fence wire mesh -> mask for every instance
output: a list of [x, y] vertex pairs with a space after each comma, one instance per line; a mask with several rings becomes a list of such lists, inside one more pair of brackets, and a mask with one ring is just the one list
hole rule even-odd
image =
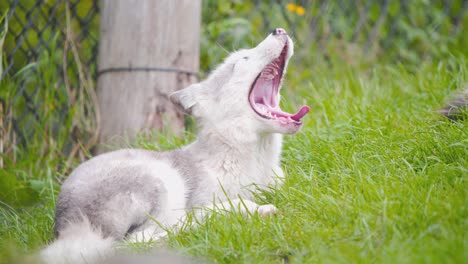
[[61, 0], [56, 1], [34, 0], [11, 0], [0, 3], [0, 11], [6, 14], [6, 23], [3, 23], [2, 31], [7, 31], [3, 45], [4, 64], [1, 81], [0, 97], [3, 103], [2, 141], [4, 145], [3, 155], [13, 154], [18, 147], [24, 150], [37, 147], [33, 142], [39, 141], [46, 149], [58, 144], [63, 145], [62, 149], [68, 153], [75, 151], [77, 144], [83, 143], [73, 138], [73, 133], [77, 134], [78, 128], [89, 137], [92, 133], [90, 128], [85, 119], [93, 114], [90, 92], [93, 84], [89, 82], [95, 74], [98, 42], [99, 1]]
[[86, 53], [85, 63], [90, 64], [94, 64], [97, 53], [98, 34], [98, 18], [99, 10], [98, 1], [62, 0], [54, 1], [39, 0], [35, 1], [13, 0], [9, 2], [9, 12], [7, 18], [9, 21], [9, 27], [4, 49], [7, 56], [6, 59], [7, 65], [2, 75], [2, 79], [9, 71], [16, 72], [29, 63], [38, 61], [40, 55], [45, 49], [50, 53], [52, 47], [63, 47], [66, 36], [64, 31], [66, 28], [66, 11], [70, 12], [77, 42], [83, 44], [82, 49], [90, 49], [91, 52]]
[[[7, 32], [2, 51], [4, 55], [0, 101], [3, 105], [0, 110], [3, 117], [0, 137], [4, 155], [14, 152], [15, 146], [32, 147], [31, 140], [41, 139], [49, 145], [58, 143], [49, 141], [64, 140], [62, 151], [73, 152], [77, 144], [82, 144], [78, 138], [93, 137], [96, 127], [94, 86], [98, 43], [99, 19], [99, 0], [7, 0], [0, 3], [0, 14], [7, 14], [8, 28], [2, 23], [2, 32]], [[384, 56], [416, 63], [426, 56], [439, 56], [449, 51], [451, 46], [462, 43], [462, 28], [466, 23], [468, 1], [462, 0], [409, 1], [403, 0], [318, 1], [314, 0], [290, 1], [279, 0], [273, 1], [226, 1], [204, 0], [203, 5], [202, 45], [201, 64], [202, 71], [207, 71], [225, 56], [225, 51], [253, 45], [275, 27], [281, 26], [286, 28], [304, 52], [301, 56], [347, 56], [355, 54], [373, 58]]]

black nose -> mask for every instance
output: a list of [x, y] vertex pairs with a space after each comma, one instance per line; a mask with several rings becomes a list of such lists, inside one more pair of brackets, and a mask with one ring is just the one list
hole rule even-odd
[[287, 34], [285, 30], [282, 28], [277, 28], [272, 31], [272, 35], [285, 35]]

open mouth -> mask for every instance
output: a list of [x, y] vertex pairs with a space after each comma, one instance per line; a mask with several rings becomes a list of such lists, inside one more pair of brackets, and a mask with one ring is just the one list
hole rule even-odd
[[292, 114], [282, 111], [279, 106], [279, 93], [286, 63], [288, 48], [288, 42], [286, 41], [281, 53], [279, 57], [270, 62], [259, 74], [253, 84], [249, 96], [249, 101], [251, 106], [256, 113], [263, 118], [277, 121], [283, 124], [301, 125], [302, 122], [301, 118], [309, 112], [310, 108], [307, 106], [303, 106], [294, 114]]

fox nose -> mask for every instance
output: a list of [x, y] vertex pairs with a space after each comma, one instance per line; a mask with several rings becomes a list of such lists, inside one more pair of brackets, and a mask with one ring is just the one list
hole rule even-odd
[[277, 28], [272, 31], [272, 35], [285, 35], [287, 34], [285, 30], [282, 28]]

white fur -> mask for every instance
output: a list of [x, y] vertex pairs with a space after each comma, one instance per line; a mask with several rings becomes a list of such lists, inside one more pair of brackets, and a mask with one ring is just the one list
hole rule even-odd
[[258, 207], [257, 211], [260, 215], [267, 216], [272, 215], [277, 213], [278, 209], [272, 204], [265, 204], [267, 205], [262, 205]]
[[114, 241], [110, 238], [104, 239], [99, 231], [93, 228], [85, 218], [82, 222], [71, 225], [65, 230], [62, 233], [58, 240], [50, 245], [40, 253], [40, 257], [48, 264], [83, 264], [96, 263], [99, 261], [104, 259], [113, 253], [112, 245]]
[[177, 171], [176, 169], [166, 162], [162, 161], [148, 161], [145, 165], [145, 161], [142, 161], [142, 165], [155, 176], [160, 180], [162, 180], [167, 193], [165, 204], [163, 208], [159, 213], [161, 217], [157, 218], [161, 225], [166, 226], [170, 226], [175, 224], [185, 215], [186, 193], [185, 181]]
[[[280, 159], [282, 144], [282, 134], [296, 133], [300, 127], [288, 127], [261, 117], [253, 111], [248, 101], [249, 91], [260, 72], [271, 62], [280, 55], [285, 43], [288, 42], [287, 60], [293, 54], [293, 44], [290, 38], [283, 34], [269, 36], [255, 48], [236, 52], [232, 54], [204, 81], [172, 94], [171, 100], [197, 119], [199, 126], [199, 135], [193, 143], [174, 153], [155, 153], [143, 150], [121, 150], [98, 156], [80, 165], [69, 177], [62, 187], [62, 191], [58, 201], [57, 211], [65, 216], [60, 216], [59, 239], [43, 251], [42, 255], [47, 263], [59, 263], [68, 257], [75, 264], [84, 259], [90, 264], [100, 255], [105, 255], [111, 252], [112, 239], [103, 239], [100, 233], [93, 229], [88, 222], [99, 223], [105, 226], [112, 237], [125, 236], [134, 241], [157, 239], [166, 234], [164, 229], [175, 226], [184, 218], [185, 212], [200, 209], [195, 215], [202, 217], [209, 210], [238, 210], [245, 213], [258, 213], [265, 216], [275, 214], [278, 210], [273, 204], [259, 205], [252, 201], [252, 192], [255, 188], [271, 185], [284, 176], [280, 166]], [[102, 197], [112, 197], [107, 200], [97, 200], [95, 211], [85, 212], [96, 218], [71, 224], [63, 230], [63, 219], [74, 207], [89, 211], [95, 200]], [[154, 190], [160, 190], [157, 196], [159, 204], [154, 202], [155, 198], [147, 195]], [[124, 181], [134, 179], [134, 183], [130, 181], [127, 192], [119, 181]], [[113, 195], [99, 196], [101, 190]], [[149, 215], [158, 222], [146, 221]], [[127, 232], [136, 225], [136, 230]], [[133, 183], [139, 190], [132, 189]], [[93, 196], [91, 190], [98, 194]], [[179, 162], [185, 162], [182, 167]]]
[[142, 242], [154, 240], [157, 240], [167, 234], [159, 225], [165, 227], [169, 227], [173, 226], [183, 219], [186, 213], [185, 208], [186, 190], [185, 183], [181, 176], [176, 169], [166, 162], [160, 161], [146, 161], [143, 159], [140, 165], [144, 167], [149, 171], [153, 172], [157, 172], [157, 174], [153, 173], [154, 176], [163, 181], [163, 184], [167, 192], [167, 196], [164, 202], [162, 210], [158, 212], [159, 217], [156, 219], [158, 223], [144, 229], [144, 230], [133, 233], [129, 239], [135, 242]]

